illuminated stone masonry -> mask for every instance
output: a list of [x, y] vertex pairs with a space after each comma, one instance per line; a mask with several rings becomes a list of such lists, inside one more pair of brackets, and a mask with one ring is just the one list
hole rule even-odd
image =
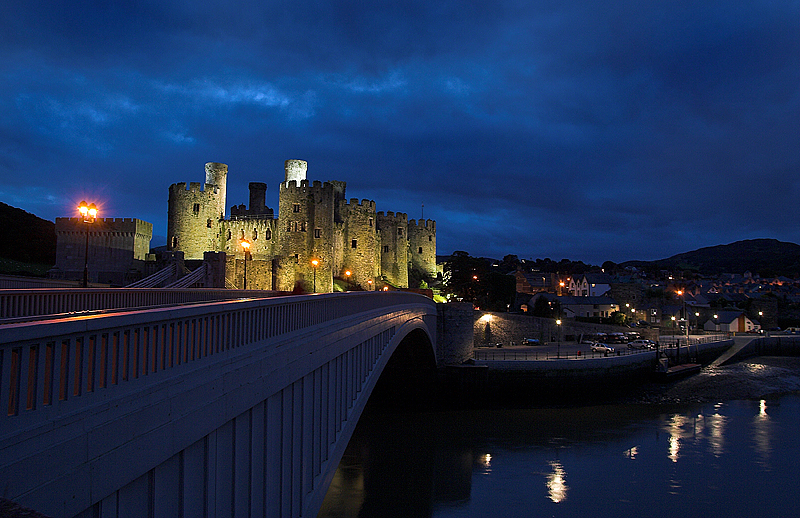
[[[375, 201], [345, 198], [346, 183], [341, 181], [311, 182], [307, 179], [307, 161], [288, 159], [285, 163], [285, 180], [279, 184], [279, 205], [277, 213], [265, 205], [266, 183], [250, 182], [249, 208], [241, 205], [231, 207], [229, 219], [225, 215], [228, 165], [212, 162], [205, 165], [206, 183], [175, 183], [169, 189], [168, 230], [168, 251], [183, 251], [186, 260], [202, 259], [205, 251], [225, 252], [227, 256], [226, 285], [243, 288], [246, 274], [247, 288], [289, 291], [300, 288], [305, 291], [332, 292], [334, 277], [344, 279], [368, 291], [381, 289], [388, 284], [399, 287], [408, 287], [409, 269], [416, 269], [432, 277], [436, 277], [436, 226], [433, 220], [408, 220], [407, 214], [377, 211]], [[244, 239], [251, 244], [246, 258], [241, 245]]]

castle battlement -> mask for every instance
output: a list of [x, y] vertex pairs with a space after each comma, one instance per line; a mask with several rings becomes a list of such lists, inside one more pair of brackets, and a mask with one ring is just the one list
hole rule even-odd
[[64, 218], [56, 218], [56, 231], [77, 231], [84, 232], [88, 229], [92, 233], [108, 232], [131, 233], [147, 233], [152, 234], [152, 223], [147, 222], [136, 218], [97, 218], [91, 223], [85, 223], [82, 217], [74, 217]]
[[316, 179], [310, 186], [308, 180], [301, 180], [299, 186], [296, 180], [291, 180], [280, 184], [280, 193], [295, 194], [320, 193], [333, 192], [335, 186], [330, 182], [322, 182]]
[[362, 207], [374, 210], [377, 204], [372, 200], [364, 199], [360, 201], [356, 198], [351, 198], [349, 201], [345, 200], [344, 204], [347, 206], [358, 207]]
[[408, 221], [409, 227], [414, 227], [418, 229], [418, 230], [422, 230], [435, 231], [436, 226], [435, 221], [428, 219], [429, 220], [420, 219], [418, 220], [412, 219]]
[[169, 190], [171, 194], [179, 194], [187, 192], [203, 192], [211, 194], [218, 194], [218, 187], [213, 184], [208, 184], [197, 182], [190, 182], [188, 188], [186, 182], [181, 182], [170, 185]]

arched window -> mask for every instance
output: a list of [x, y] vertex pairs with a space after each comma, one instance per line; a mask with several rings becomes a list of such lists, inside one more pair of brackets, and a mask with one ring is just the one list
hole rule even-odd
[[265, 240], [270, 240], [272, 235], [271, 229], [267, 229], [265, 232]]
[[226, 238], [227, 240], [231, 240], [232, 234], [231, 236], [231, 231], [229, 228], [227, 232], [227, 236]]
[[176, 236], [174, 236], [172, 237], [172, 241], [171, 248], [173, 249], [177, 248], [177, 245], [178, 241]]
[[254, 241], [258, 239], [258, 230], [255, 228], [253, 229], [252, 238]]

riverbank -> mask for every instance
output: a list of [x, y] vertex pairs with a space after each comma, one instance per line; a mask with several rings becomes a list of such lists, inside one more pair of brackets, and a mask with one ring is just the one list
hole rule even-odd
[[630, 393], [622, 397], [622, 402], [651, 403], [660, 403], [713, 402], [731, 400], [745, 400], [766, 399], [785, 394], [800, 393], [800, 357], [759, 356], [724, 366], [706, 366], [699, 373], [678, 381], [657, 383], [651, 382], [632, 387]]

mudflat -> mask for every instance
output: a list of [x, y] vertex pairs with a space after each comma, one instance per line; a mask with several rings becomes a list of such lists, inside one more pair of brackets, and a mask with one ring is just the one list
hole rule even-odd
[[647, 383], [630, 392], [624, 399], [631, 402], [661, 403], [710, 402], [730, 400], [757, 399], [764, 399], [790, 393], [800, 393], [800, 357], [761, 356], [752, 358], [730, 365], [718, 367], [704, 367], [700, 373], [675, 381], [659, 383]]

